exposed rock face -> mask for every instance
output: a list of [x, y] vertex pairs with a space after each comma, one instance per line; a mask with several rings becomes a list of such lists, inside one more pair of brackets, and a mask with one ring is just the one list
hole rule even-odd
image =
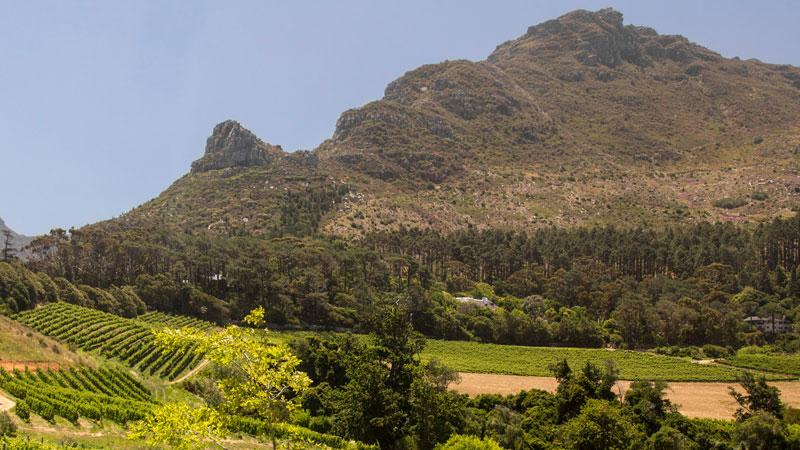
[[651, 28], [623, 24], [623, 15], [619, 12], [609, 8], [594, 12], [579, 10], [529, 28], [526, 34], [519, 39], [501, 44], [489, 58], [490, 62], [505, 55], [526, 53], [536, 57], [561, 57], [572, 54], [579, 62], [589, 66], [605, 66], [613, 68], [625, 63], [641, 66], [647, 66], [658, 60], [668, 60], [685, 63], [695, 60], [716, 60], [722, 58], [718, 54], [692, 43], [683, 36], [661, 35]]
[[232, 167], [262, 166], [271, 164], [277, 158], [283, 157], [284, 153], [280, 146], [274, 146], [264, 142], [236, 121], [228, 120], [215, 126], [212, 135], [208, 138], [204, 156], [192, 163], [192, 172], [201, 172]]

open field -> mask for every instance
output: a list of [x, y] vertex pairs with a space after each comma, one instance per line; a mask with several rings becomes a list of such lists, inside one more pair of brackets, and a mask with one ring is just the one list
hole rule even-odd
[[[738, 406], [728, 392], [729, 386], [742, 390], [736, 383], [712, 382], [670, 382], [666, 394], [671, 401], [679, 406], [680, 412], [689, 417], [717, 419], [731, 419]], [[555, 379], [551, 377], [521, 376], [513, 375], [487, 374], [461, 373], [461, 382], [450, 387], [454, 390], [471, 395], [486, 394], [498, 394], [505, 395], [518, 393], [523, 390], [538, 389], [554, 392], [558, 385]], [[782, 400], [790, 406], [800, 407], [800, 381], [777, 381], [769, 384], [780, 388]], [[624, 393], [630, 385], [630, 381], [620, 381], [617, 385], [616, 393]]]

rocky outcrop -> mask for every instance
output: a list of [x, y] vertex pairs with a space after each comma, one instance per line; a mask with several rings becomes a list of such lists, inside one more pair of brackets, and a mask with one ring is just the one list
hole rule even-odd
[[522, 53], [539, 58], [561, 58], [567, 55], [573, 55], [583, 65], [614, 67], [627, 63], [639, 66], [647, 66], [657, 61], [664, 60], [686, 63], [697, 60], [716, 60], [721, 58], [719, 54], [692, 43], [683, 36], [661, 35], [651, 28], [623, 24], [623, 15], [618, 11], [608, 8], [593, 12], [584, 10], [574, 11], [557, 18], [529, 28], [526, 34], [516, 40], [507, 42], [499, 46], [489, 58], [490, 61]]
[[284, 153], [280, 146], [274, 146], [264, 142], [236, 121], [228, 120], [215, 126], [212, 135], [208, 138], [204, 156], [192, 163], [192, 172], [202, 172], [233, 167], [262, 166], [271, 164], [277, 159], [282, 157]]

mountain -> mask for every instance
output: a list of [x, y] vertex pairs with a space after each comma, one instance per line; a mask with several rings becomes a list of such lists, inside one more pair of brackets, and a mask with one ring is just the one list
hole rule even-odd
[[749, 222], [792, 215], [800, 197], [800, 68], [724, 57], [681, 36], [662, 35], [650, 28], [624, 24], [622, 14], [610, 8], [594, 12], [579, 10], [529, 28], [521, 37], [501, 44], [484, 61], [447, 61], [414, 69], [388, 85], [383, 98], [341, 114], [332, 137], [310, 152], [287, 152], [256, 137], [237, 122], [227, 121], [215, 126], [202, 157], [192, 164], [192, 169], [158, 197], [101, 226], [130, 230], [143, 225], [259, 235], [325, 233], [350, 236], [405, 226], [451, 231], [470, 227], [512, 229], [600, 224], [657, 225], [698, 222], [703, 220]]
[[9, 228], [0, 217], [0, 248], [5, 245], [5, 236], [6, 232], [10, 232], [10, 241], [11, 247], [18, 251], [30, 243], [34, 238], [22, 235], [15, 232]]

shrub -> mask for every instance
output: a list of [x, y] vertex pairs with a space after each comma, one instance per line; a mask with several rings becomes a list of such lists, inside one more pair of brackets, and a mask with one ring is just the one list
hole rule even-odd
[[762, 191], [756, 191], [751, 194], [751, 199], [758, 201], [763, 201], [768, 199], [768, 194]]
[[437, 446], [435, 450], [501, 450], [501, 448], [495, 441], [490, 438], [481, 439], [474, 436], [454, 435], [445, 443]]
[[0, 416], [0, 436], [15, 436], [17, 428], [16, 426], [7, 413], [3, 412]]
[[726, 357], [730, 355], [730, 351], [726, 348], [721, 346], [711, 344], [707, 344], [702, 347], [703, 354], [709, 358], [721, 358]]
[[713, 202], [713, 206], [718, 208], [729, 209], [733, 209], [738, 208], [747, 204], [747, 202], [745, 199], [737, 197], [728, 197], [720, 199]]
[[14, 410], [17, 416], [25, 422], [29, 422], [30, 418], [30, 408], [26, 401], [20, 400], [16, 405]]

